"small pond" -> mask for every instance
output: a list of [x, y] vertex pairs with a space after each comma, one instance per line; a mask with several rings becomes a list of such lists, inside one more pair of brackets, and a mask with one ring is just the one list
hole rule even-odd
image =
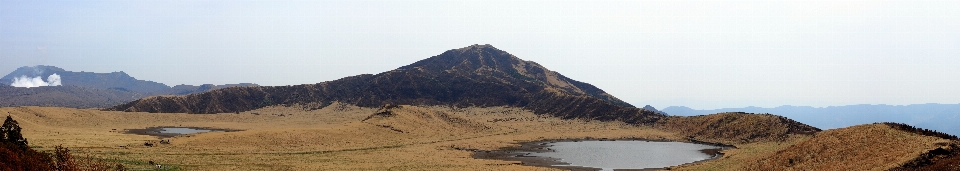
[[628, 169], [632, 170], [647, 169], [657, 169], [716, 158], [722, 155], [718, 151], [724, 147], [691, 143], [675, 142], [638, 141], [625, 140], [621, 141], [570, 141], [527, 143], [515, 149], [504, 151], [479, 151], [473, 157], [480, 158], [519, 161], [526, 165], [553, 167], [576, 170], [613, 170]]
[[160, 128], [159, 132], [161, 133], [165, 133], [184, 134], [189, 134], [207, 132], [223, 132], [223, 131], [198, 128]]
[[126, 133], [135, 134], [156, 136], [160, 138], [167, 138], [182, 135], [209, 132], [232, 132], [237, 130], [220, 129], [210, 128], [188, 127], [150, 127], [152, 128], [138, 129], [131, 129], [126, 131]]

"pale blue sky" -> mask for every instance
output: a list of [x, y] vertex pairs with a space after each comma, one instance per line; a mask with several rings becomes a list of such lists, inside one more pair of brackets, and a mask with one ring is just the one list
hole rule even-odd
[[626, 101], [639, 106], [650, 104], [659, 108], [675, 105], [704, 109], [727, 107], [797, 105], [822, 106], [860, 104], [960, 103], [960, 19], [960, 1], [869, 1], [865, 0], [793, 1], [723, 1], [719, 0], [611, 1], [242, 1], [145, 0], [93, 1], [0, 1], [0, 73], [8, 73], [21, 66], [52, 65], [73, 71], [104, 72], [123, 71], [140, 79], [156, 81], [170, 85], [186, 84], [254, 82], [263, 85], [282, 85], [315, 83], [360, 74], [374, 74], [396, 68], [449, 50], [475, 44], [490, 44], [526, 60], [532, 60], [571, 78], [593, 84]]

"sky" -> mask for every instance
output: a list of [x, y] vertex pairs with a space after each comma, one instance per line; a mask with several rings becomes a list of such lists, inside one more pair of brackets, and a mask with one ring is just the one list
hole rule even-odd
[[820, 107], [859, 104], [881, 104], [960, 103], [960, 9], [960, 1], [926, 1], [814, 0], [792, 1], [775, 0], [747, 1], [703, 0], [625, 1], [449, 1], [284, 1], [104, 0], [39, 1], [0, 0], [0, 73], [9, 73], [21, 66], [52, 65], [71, 71], [104, 72], [123, 71], [139, 79], [155, 81], [169, 85], [249, 83], [264, 85], [291, 85], [316, 83], [361, 74], [377, 74], [455, 49], [475, 44], [489, 44], [525, 60], [533, 61], [575, 80], [590, 83], [635, 106], [651, 105], [655, 107], [686, 106], [696, 109], [755, 106], [768, 107], [787, 105]]

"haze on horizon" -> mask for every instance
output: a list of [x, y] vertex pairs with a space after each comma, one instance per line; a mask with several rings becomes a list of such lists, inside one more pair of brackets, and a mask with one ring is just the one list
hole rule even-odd
[[856, 104], [883, 104], [960, 103], [960, 43], [960, 5], [960, 1], [876, 1], [854, 0], [820, 1], [724, 1], [720, 0], [634, 1], [209, 1], [34, 1], [0, 0], [0, 73], [6, 74], [21, 66], [52, 65], [72, 71], [103, 72], [123, 71], [137, 78], [173, 85], [224, 84], [245, 82], [263, 85], [290, 85], [322, 82], [360, 74], [374, 74], [394, 69], [454, 49], [474, 44], [490, 44], [525, 60], [531, 60], [573, 79], [592, 84], [623, 100], [641, 107], [647, 104], [660, 108], [679, 105], [700, 109], [754, 106], [771, 107], [790, 105], [823, 107]]

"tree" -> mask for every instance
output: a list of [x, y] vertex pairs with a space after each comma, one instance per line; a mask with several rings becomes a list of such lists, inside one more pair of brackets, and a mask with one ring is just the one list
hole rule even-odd
[[52, 161], [48, 154], [36, 151], [28, 147], [26, 139], [20, 133], [21, 129], [16, 121], [12, 119], [12, 117], [8, 116], [0, 128], [0, 171], [42, 171], [53, 170]]
[[22, 136], [21, 132], [21, 128], [16, 121], [12, 119], [12, 117], [8, 115], [5, 120], [3, 124], [0, 128], [0, 141], [12, 144], [22, 149], [27, 149], [29, 148], [27, 140]]
[[15, 120], [8, 116], [0, 128], [0, 171], [48, 171], [52, 170], [61, 171], [98, 171], [121, 170], [125, 169], [122, 164], [118, 164], [114, 167], [103, 160], [95, 159], [91, 157], [81, 158], [74, 158], [69, 149], [61, 145], [55, 146], [55, 153], [52, 155], [29, 148], [27, 141], [21, 134], [21, 129]]

